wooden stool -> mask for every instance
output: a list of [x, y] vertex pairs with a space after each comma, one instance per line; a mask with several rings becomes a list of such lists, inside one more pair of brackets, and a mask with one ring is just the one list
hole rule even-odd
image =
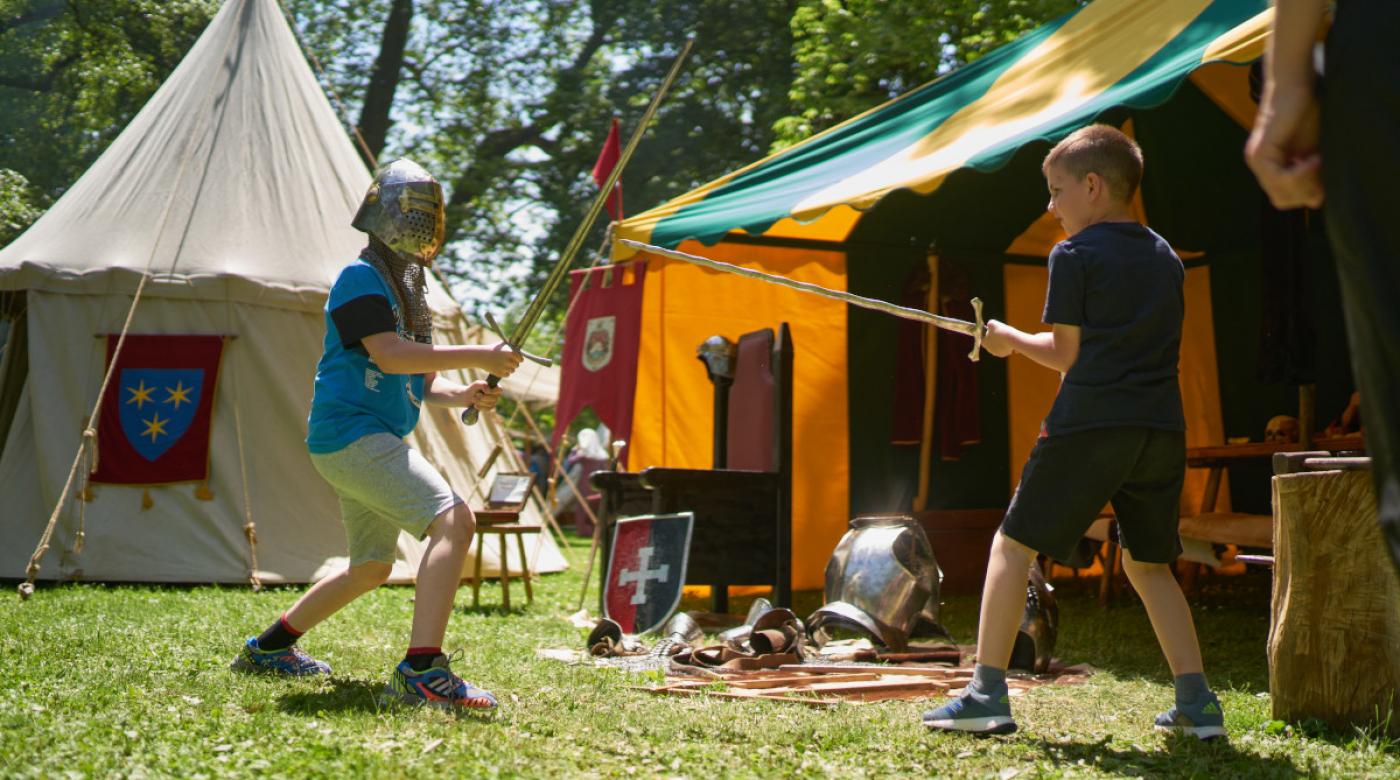
[[522, 563], [522, 578], [528, 603], [533, 603], [533, 597], [528, 556], [523, 536], [527, 534], [537, 534], [541, 532], [541, 526], [514, 523], [492, 524], [481, 523], [481, 516], [484, 512], [477, 513], [479, 523], [476, 530], [478, 536], [475, 562], [476, 566], [471, 581], [473, 592], [473, 607], [479, 606], [479, 594], [482, 575], [483, 555], [486, 535], [491, 534], [499, 535], [500, 541], [500, 576], [503, 592], [503, 607], [508, 610], [510, 606], [509, 573], [506, 536], [511, 535], [515, 536]]

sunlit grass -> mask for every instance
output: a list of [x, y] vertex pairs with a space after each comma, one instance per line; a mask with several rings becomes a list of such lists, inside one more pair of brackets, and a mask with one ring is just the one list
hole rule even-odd
[[[1098, 608], [1088, 585], [1061, 584], [1061, 657], [1102, 670], [1082, 686], [1042, 686], [1014, 702], [1023, 731], [1002, 740], [927, 734], [917, 721], [922, 702], [894, 702], [820, 710], [774, 703], [655, 697], [627, 687], [642, 681], [614, 672], [573, 668], [533, 656], [539, 646], [579, 646], [584, 632], [564, 620], [576, 604], [581, 574], [573, 572], [542, 579], [532, 606], [506, 614], [495, 608], [457, 611], [449, 630], [448, 647], [466, 651], [458, 671], [502, 698], [501, 712], [493, 717], [454, 717], [433, 711], [379, 708], [376, 694], [403, 651], [412, 608], [409, 588], [384, 588], [364, 598], [307, 636], [302, 645], [336, 669], [331, 679], [293, 681], [233, 675], [226, 668], [239, 644], [287, 606], [301, 589], [177, 588], [81, 585], [42, 587], [32, 600], [0, 599], [0, 774], [5, 777], [128, 776], [550, 777], [631, 775], [668, 777], [1096, 775], [1163, 776], [1400, 776], [1400, 748], [1377, 728], [1341, 735], [1272, 722], [1266, 693], [1267, 574], [1210, 583], [1196, 603], [1208, 674], [1225, 702], [1230, 743], [1204, 745], [1160, 737], [1151, 731], [1151, 718], [1171, 703], [1170, 678], [1141, 609], [1129, 596], [1107, 611]], [[976, 618], [975, 597], [949, 597], [943, 615], [957, 639], [970, 642]], [[499, 589], [483, 589], [484, 604], [499, 604]], [[816, 606], [815, 594], [802, 594], [800, 614]]]

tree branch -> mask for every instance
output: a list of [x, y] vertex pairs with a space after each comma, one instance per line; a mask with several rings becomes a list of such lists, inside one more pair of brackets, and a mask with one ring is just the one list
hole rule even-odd
[[[377, 158], [384, 146], [387, 134], [392, 124], [390, 113], [405, 57], [405, 50], [414, 9], [412, 0], [393, 0], [384, 28], [379, 55], [375, 62], [366, 91], [359, 123], [361, 134], [371, 155]], [[374, 160], [366, 160], [372, 165]]]
[[554, 118], [568, 113], [562, 97], [574, 91], [598, 51], [606, 43], [608, 32], [617, 20], [617, 14], [609, 6], [605, 12], [603, 3], [595, 2], [590, 4], [592, 19], [590, 34], [567, 67], [556, 73], [553, 87], [547, 96], [526, 111], [536, 118], [532, 123], [522, 126], [496, 129], [488, 132], [478, 145], [473, 159], [477, 164], [465, 171], [454, 180], [448, 209], [464, 206], [479, 196], [489, 184], [489, 178], [478, 169], [491, 166], [522, 145], [535, 145], [544, 148], [549, 145], [543, 138], [544, 133], [559, 122]]

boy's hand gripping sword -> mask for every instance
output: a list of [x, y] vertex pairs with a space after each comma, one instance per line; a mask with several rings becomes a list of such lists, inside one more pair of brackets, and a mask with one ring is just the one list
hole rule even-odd
[[[548, 365], [547, 360], [526, 354], [522, 347], [527, 337], [542, 315], [549, 301], [567, 275], [568, 270], [613, 191], [623, 169], [626, 165], [651, 121], [662, 100], [672, 85], [694, 43], [693, 35], [687, 40], [663, 82], [647, 108], [598, 194], [538, 293], [515, 326], [508, 337], [496, 326], [493, 319], [488, 317], [488, 324], [509, 348], [525, 357]], [[460, 417], [466, 425], [474, 425], [479, 418], [480, 411], [473, 405], [464, 409]], [[491, 388], [497, 387], [502, 378], [489, 374], [486, 381]]]
[[635, 249], [664, 257], [683, 261], [720, 271], [734, 274], [848, 303], [857, 306], [933, 325], [939, 328], [965, 334], [973, 338], [974, 343], [969, 359], [978, 362], [986, 329], [982, 312], [982, 302], [978, 297], [971, 300], [975, 315], [975, 322], [969, 322], [850, 293], [828, 289], [812, 283], [798, 281], [702, 257], [622, 238], [621, 243]]

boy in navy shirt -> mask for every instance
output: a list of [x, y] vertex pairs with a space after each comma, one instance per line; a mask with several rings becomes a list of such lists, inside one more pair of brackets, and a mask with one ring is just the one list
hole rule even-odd
[[337, 276], [325, 306], [327, 333], [315, 380], [307, 441], [313, 465], [337, 491], [350, 554], [349, 568], [315, 583], [291, 608], [258, 637], [248, 639], [231, 668], [296, 675], [329, 673], [329, 666], [312, 658], [294, 644], [299, 636], [364, 593], [384, 583], [391, 571], [400, 530], [428, 541], [417, 575], [411, 638], [405, 656], [392, 673], [384, 696], [397, 702], [426, 703], [446, 709], [496, 707], [495, 696], [456, 677], [440, 647], [475, 527], [473, 514], [436, 470], [403, 440], [417, 424], [421, 402], [450, 406], [494, 407], [501, 392], [480, 381], [464, 387], [437, 375], [440, 370], [475, 368], [506, 378], [519, 364], [521, 356], [500, 346], [433, 345], [425, 274], [444, 241], [444, 199], [440, 183], [415, 163], [400, 159], [379, 170], [352, 225], [368, 234], [368, 246]]
[[1049, 256], [1049, 284], [1043, 320], [1053, 328], [1033, 335], [996, 321], [988, 322], [983, 348], [999, 358], [1018, 352], [1062, 374], [1062, 383], [992, 547], [981, 606], [977, 664], [972, 682], [961, 697], [922, 716], [931, 729], [992, 733], [1014, 732], [1005, 677], [1026, 594], [1026, 572], [1039, 552], [1065, 561], [1105, 504], [1113, 503], [1124, 548], [1123, 567], [1144, 604], [1175, 679], [1176, 706], [1156, 718], [1155, 727], [1207, 739], [1225, 736], [1219, 699], [1208, 689], [1190, 610], [1169, 566], [1180, 553], [1178, 512], [1185, 469], [1185, 424], [1176, 370], [1184, 308], [1182, 263], [1165, 241], [1133, 218], [1130, 205], [1142, 177], [1142, 154], [1135, 142], [1114, 128], [1097, 124], [1072, 133], [1053, 148], [1042, 165], [1050, 193], [1048, 208], [1069, 235]]

